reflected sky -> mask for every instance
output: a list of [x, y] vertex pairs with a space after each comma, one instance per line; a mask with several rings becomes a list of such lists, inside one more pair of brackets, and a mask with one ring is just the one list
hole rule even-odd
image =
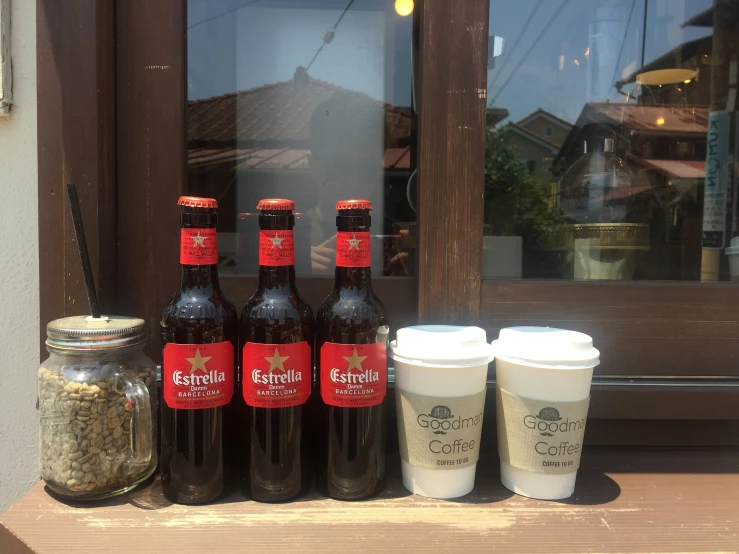
[[[490, 34], [506, 38], [506, 52], [489, 72], [489, 103], [509, 109], [511, 120], [517, 120], [540, 107], [571, 122], [576, 119], [586, 101], [624, 101], [624, 97], [611, 86], [613, 82], [641, 65], [645, 1], [648, 2], [645, 50], [646, 63], [684, 42], [711, 34], [711, 28], [681, 27], [683, 22], [711, 6], [713, 0], [500, 0], [490, 0]], [[324, 34], [334, 26], [349, 0], [188, 0], [188, 99], [205, 98], [291, 79], [299, 66], [307, 66], [323, 41]], [[410, 94], [412, 18], [396, 16], [390, 0], [355, 0], [337, 29], [335, 39], [325, 47], [309, 71], [311, 76], [395, 105], [408, 106]], [[386, 57], [388, 18], [394, 19], [393, 31], [394, 55]]]
[[[326, 32], [334, 26], [350, 0], [188, 0], [188, 96], [190, 100], [210, 97], [292, 79], [298, 66], [307, 67], [322, 43]], [[333, 41], [325, 47], [310, 69], [310, 76], [350, 90], [362, 92], [374, 99], [400, 106], [409, 106], [411, 94], [411, 59], [412, 17], [399, 17], [388, 0], [355, 0], [337, 27]], [[392, 47], [392, 55], [385, 54]]]
[[[489, 103], [510, 110], [510, 120], [517, 121], [540, 107], [570, 122], [574, 123], [586, 102], [622, 102], [626, 99], [612, 86], [625, 72], [632, 72], [641, 66], [645, 0], [515, 0], [490, 0], [490, 35], [505, 37], [507, 50], [502, 57], [496, 59], [494, 68], [488, 72]], [[712, 34], [711, 28], [681, 27], [684, 21], [712, 6], [712, 0], [648, 0], [646, 42], [644, 52], [645, 64], [684, 42]], [[624, 93], [634, 88], [624, 87]], [[520, 35], [519, 44], [513, 46]]]

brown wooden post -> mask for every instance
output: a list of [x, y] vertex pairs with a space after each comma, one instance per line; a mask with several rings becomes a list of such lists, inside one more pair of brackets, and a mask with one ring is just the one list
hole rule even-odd
[[179, 225], [177, 199], [186, 189], [186, 2], [182, 0], [126, 0], [116, 2], [118, 155], [118, 260], [120, 275], [118, 293], [123, 313], [146, 318], [149, 334], [147, 352], [154, 360], [161, 361], [159, 318], [162, 309], [177, 288], [179, 265]]
[[440, 1], [434, 0], [421, 3], [420, 26], [419, 155], [419, 241], [418, 283], [419, 317], [420, 322], [457, 323], [474, 323], [478, 317], [480, 306], [485, 149], [488, 21], [489, 0]]
[[89, 313], [83, 277], [66, 196], [66, 183], [76, 183], [96, 282], [102, 310], [109, 313], [116, 310], [115, 163], [115, 83], [114, 0], [87, 1], [83, 0], [37, 0], [37, 69], [39, 196], [39, 219], [41, 339], [45, 340], [45, 326], [48, 321], [61, 316]]

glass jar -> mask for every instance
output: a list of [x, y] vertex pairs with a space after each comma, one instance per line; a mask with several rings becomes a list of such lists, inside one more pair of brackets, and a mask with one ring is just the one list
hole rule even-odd
[[117, 316], [96, 318], [76, 316], [55, 320], [48, 324], [46, 345], [50, 355], [38, 371], [39, 463], [41, 477], [52, 491], [62, 496], [77, 499], [98, 499], [125, 493], [149, 477], [156, 467], [156, 365], [142, 352], [146, 337], [145, 322], [141, 319]]

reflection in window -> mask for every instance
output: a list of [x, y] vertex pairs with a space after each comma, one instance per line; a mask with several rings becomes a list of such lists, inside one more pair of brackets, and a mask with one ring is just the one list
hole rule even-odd
[[727, 247], [738, 232], [735, 214], [736, 168], [730, 168], [729, 155], [737, 147], [736, 82], [729, 81], [739, 59], [739, 0], [559, 0], [550, 2], [490, 0], [490, 35], [502, 37], [509, 46], [488, 70], [488, 122], [486, 175], [484, 276], [491, 278], [508, 277], [629, 280], [714, 280], [731, 278]]
[[414, 195], [415, 143], [412, 92], [412, 3], [404, 3], [396, 10], [393, 3], [382, 0], [188, 0], [188, 143], [189, 187], [192, 192], [215, 197], [220, 201], [219, 240], [222, 272], [256, 274], [258, 224], [254, 208], [261, 197], [286, 197], [295, 201], [298, 213], [295, 230], [296, 268], [299, 275], [333, 275], [335, 252], [335, 202], [340, 199], [358, 197], [372, 200], [372, 269], [378, 275], [409, 275], [414, 267], [415, 210], [410, 200]]

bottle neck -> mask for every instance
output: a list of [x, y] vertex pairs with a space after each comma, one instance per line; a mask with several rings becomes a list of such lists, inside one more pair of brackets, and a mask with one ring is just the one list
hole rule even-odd
[[358, 290], [371, 288], [371, 267], [339, 267], [337, 266], [335, 270], [335, 279], [334, 288], [337, 290]]
[[274, 266], [260, 265], [258, 276], [258, 290], [279, 289], [283, 288], [288, 289], [295, 289], [295, 269], [294, 265], [284, 266]]
[[341, 210], [337, 217], [337, 240], [336, 251], [335, 290], [352, 291], [356, 290], [371, 289], [370, 244], [370, 232], [371, 219], [367, 210]]
[[218, 273], [218, 268], [217, 264], [209, 265], [191, 265], [181, 264], [180, 290], [186, 290], [196, 288], [211, 288], [215, 290], [220, 288]]
[[190, 208], [181, 212], [181, 229], [180, 262], [181, 267], [180, 290], [199, 289], [197, 288], [219, 290], [217, 235], [216, 231], [217, 217], [215, 210], [209, 209]]
[[258, 291], [262, 292], [270, 290], [288, 293], [295, 288], [294, 244], [293, 231], [295, 218], [290, 211], [263, 211], [260, 216], [259, 259]]

